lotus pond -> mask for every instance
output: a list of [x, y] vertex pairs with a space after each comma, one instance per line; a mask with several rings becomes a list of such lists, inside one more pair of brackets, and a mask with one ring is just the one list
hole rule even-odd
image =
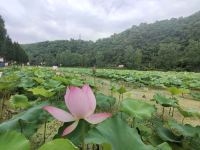
[[42, 150], [132, 150], [200, 150], [200, 73], [178, 72], [142, 71], [121, 70], [107, 69], [99, 69], [95, 70], [82, 68], [59, 68], [55, 70], [45, 67], [9, 67], [0, 69], [3, 73], [0, 79], [0, 150], [33, 150], [37, 149]]

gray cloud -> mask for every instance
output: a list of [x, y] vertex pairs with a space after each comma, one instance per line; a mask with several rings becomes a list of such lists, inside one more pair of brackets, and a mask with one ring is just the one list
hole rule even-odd
[[31, 0], [0, 0], [0, 15], [3, 16], [8, 33], [13, 40], [22, 43], [28, 43], [49, 40], [54, 40], [75, 38], [76, 40], [81, 34], [81, 38], [85, 40], [95, 40], [99, 38], [107, 37], [114, 33], [118, 33], [134, 25], [137, 25], [143, 22], [151, 23], [157, 20], [167, 19], [175, 17], [187, 16], [195, 12], [200, 10], [200, 0]]

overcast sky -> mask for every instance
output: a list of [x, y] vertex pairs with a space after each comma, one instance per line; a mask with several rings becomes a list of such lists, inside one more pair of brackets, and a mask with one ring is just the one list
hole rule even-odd
[[114, 33], [118, 33], [134, 25], [138, 25], [142, 22], [150, 23], [157, 20], [168, 19], [175, 17], [188, 16], [195, 12], [200, 10], [200, 0], [0, 0], [0, 14], [3, 18], [9, 35], [14, 41], [18, 41], [20, 43], [29, 43], [47, 40], [53, 40], [68, 39], [72, 38], [77, 39], [80, 37], [84, 40], [95, 40], [99, 38], [107, 37]]

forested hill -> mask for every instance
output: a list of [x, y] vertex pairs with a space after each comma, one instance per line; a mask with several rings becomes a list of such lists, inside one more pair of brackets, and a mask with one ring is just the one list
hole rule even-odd
[[12, 41], [8, 35], [6, 30], [5, 27], [3, 18], [0, 15], [0, 58], [3, 57], [6, 62], [15, 62], [19, 64], [28, 62], [28, 57], [24, 50], [21, 47], [17, 42], [12, 42]]
[[61, 64], [64, 66], [91, 66], [95, 65], [101, 67], [112, 67], [123, 63], [127, 68], [140, 69], [152, 69], [175, 70], [179, 70], [200, 71], [200, 11], [188, 17], [182, 17], [177, 19], [173, 18], [169, 20], [158, 21], [154, 23], [150, 24], [143, 23], [138, 26], [133, 26], [121, 33], [112, 35], [111, 37], [97, 40], [96, 42], [79, 40], [51, 41], [22, 45], [24, 49], [28, 52], [30, 60], [32, 64], [39, 64], [40, 62], [44, 62], [48, 65]]

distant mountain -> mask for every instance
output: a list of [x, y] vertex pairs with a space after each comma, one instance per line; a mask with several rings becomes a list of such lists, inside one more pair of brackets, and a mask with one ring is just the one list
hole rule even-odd
[[142, 23], [138, 26], [133, 26], [121, 33], [112, 35], [111, 37], [97, 40], [96, 42], [79, 40], [71, 40], [49, 41], [31, 44], [25, 44], [21, 46], [27, 51], [31, 64], [37, 64], [44, 62], [48, 65], [61, 64], [64, 66], [91, 66], [95, 65], [99, 67], [114, 67], [123, 64], [128, 68], [139, 69], [152, 69], [175, 70], [179, 70], [200, 71], [200, 12], [198, 12], [188, 17], [173, 18], [169, 20], [156, 21], [155, 23], [148, 24]]

